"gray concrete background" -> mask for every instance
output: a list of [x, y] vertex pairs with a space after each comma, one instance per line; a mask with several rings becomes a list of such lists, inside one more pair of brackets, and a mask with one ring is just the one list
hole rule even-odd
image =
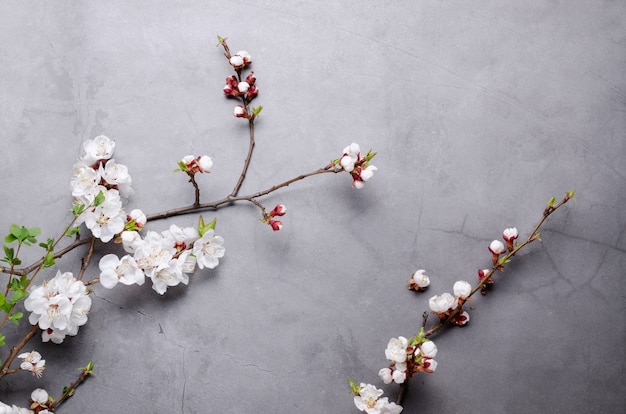
[[[182, 175], [172, 174], [178, 159], [189, 153], [211, 155], [215, 172], [202, 179], [205, 201], [225, 196], [233, 186], [247, 150], [246, 124], [231, 117], [233, 103], [221, 96], [225, 77], [232, 74], [215, 41], [217, 35], [227, 36], [233, 49], [250, 51], [260, 93], [257, 103], [266, 107], [257, 124], [257, 147], [243, 195], [326, 165], [350, 141], [377, 150], [377, 175], [362, 191], [351, 190], [348, 175], [324, 175], [300, 182], [262, 200], [268, 207], [280, 202], [289, 206], [282, 231], [275, 234], [258, 222], [258, 209], [245, 203], [203, 215], [218, 218], [218, 232], [226, 239], [226, 256], [216, 270], [195, 273], [189, 287], [172, 288], [161, 298], [148, 287], [95, 289], [89, 323], [61, 346], [34, 344], [49, 363], [43, 379], [17, 375], [0, 384], [0, 401], [22, 405], [34, 387], [44, 387], [55, 396], [77, 375], [75, 369], [93, 359], [96, 373], [60, 411], [67, 413], [355, 413], [347, 379], [378, 384], [394, 399], [398, 387], [383, 386], [376, 373], [387, 364], [383, 352], [390, 337], [415, 334], [429, 296], [449, 290], [457, 279], [475, 280], [476, 270], [489, 264], [488, 244], [506, 227], [517, 226], [525, 237], [539, 217], [548, 199], [575, 188], [577, 199], [545, 224], [542, 243], [529, 247], [499, 277], [493, 294], [475, 299], [469, 327], [450, 330], [434, 338], [439, 347], [437, 373], [413, 378], [404, 404], [406, 413], [618, 413], [624, 410], [624, 281], [626, 262], [625, 209], [626, 1], [550, 1], [241, 1], [75, 2], [0, 2], [0, 137], [2, 144], [2, 232], [12, 223], [42, 227], [45, 236], [56, 235], [69, 219], [69, 178], [82, 141], [104, 134], [117, 140], [116, 160], [130, 167], [136, 193], [127, 206], [151, 213], [191, 203], [194, 194]], [[420, 296], [406, 290], [405, 281], [415, 269], [426, 268], [434, 280], [428, 292]], [[80, 251], [58, 263], [60, 270], [78, 272]], [[192, 225], [197, 215], [151, 224], [158, 231], [173, 223]], [[96, 258], [119, 247], [100, 246]]]

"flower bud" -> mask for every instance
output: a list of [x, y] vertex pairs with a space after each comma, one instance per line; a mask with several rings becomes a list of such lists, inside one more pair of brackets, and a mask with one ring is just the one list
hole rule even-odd
[[275, 220], [269, 220], [268, 224], [271, 226], [273, 231], [279, 231], [283, 227], [283, 223], [281, 221]]
[[406, 371], [394, 370], [392, 376], [394, 382], [400, 384], [405, 382], [406, 378]]
[[245, 65], [249, 65], [252, 63], [251, 58], [251, 57], [247, 51], [239, 51], [234, 55], [241, 57]]
[[464, 281], [458, 281], [454, 283], [453, 289], [454, 295], [462, 299], [464, 299], [468, 297], [472, 289], [471, 285], [468, 282]]
[[409, 289], [420, 290], [425, 290], [429, 286], [430, 282], [430, 278], [425, 273], [425, 269], [420, 269], [413, 273], [411, 278], [409, 281]]
[[392, 370], [389, 368], [384, 368], [380, 370], [378, 374], [381, 379], [385, 384], [389, 384], [394, 381], [393, 380], [392, 375]]
[[421, 344], [421, 354], [425, 357], [430, 358], [434, 358], [436, 355], [438, 350], [437, 347], [433, 341], [429, 340]]
[[238, 69], [242, 68], [244, 65], [244, 58], [238, 55], [234, 55], [230, 58], [229, 62], [233, 68]]
[[141, 229], [142, 228], [143, 228], [147, 221], [147, 218], [145, 214], [139, 209], [133, 209], [127, 216], [127, 220], [129, 221], [134, 220], [137, 227]]
[[506, 242], [508, 251], [510, 252], [510, 251], [514, 250], [514, 242], [518, 237], [518, 232], [517, 228], [513, 227], [515, 228], [508, 228], [504, 230], [503, 234], [503, 238]]
[[241, 105], [236, 105], [233, 111], [233, 115], [236, 117], [241, 118], [248, 118], [248, 114], [245, 112], [245, 108]]
[[246, 78], [245, 80], [251, 87], [256, 81], [256, 77], [254, 76], [254, 72], [250, 72]]
[[286, 214], [286, 208], [283, 204], [279, 204], [275, 206], [275, 208], [268, 214], [272, 217], [277, 216], [282, 216]]
[[437, 367], [437, 361], [433, 359], [424, 359], [424, 370], [427, 372], [431, 373], [435, 372], [435, 371]]
[[507, 250], [506, 249], [504, 245], [501, 241], [497, 240], [493, 240], [490, 245], [489, 250], [493, 253], [491, 254], [498, 255], [503, 253]]
[[457, 307], [457, 301], [451, 294], [446, 292], [441, 295], [435, 295], [429, 299], [429, 306], [432, 311], [438, 313], [444, 313]]
[[250, 87], [250, 86], [251, 85], [246, 82], [239, 82], [237, 86], [237, 89], [242, 93], [246, 93]]
[[46, 390], [40, 388], [34, 389], [31, 394], [31, 400], [35, 403], [37, 403], [42, 406], [48, 403], [48, 398], [49, 396]]
[[204, 155], [197, 158], [197, 165], [201, 173], [209, 173], [213, 163], [212, 159], [208, 156]]

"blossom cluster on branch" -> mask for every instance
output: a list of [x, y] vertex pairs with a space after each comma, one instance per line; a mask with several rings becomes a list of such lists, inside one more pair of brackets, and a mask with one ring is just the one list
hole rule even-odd
[[[350, 379], [355, 406], [360, 410], [370, 414], [377, 414], [402, 411], [401, 403], [408, 379], [413, 377], [418, 372], [434, 373], [438, 364], [434, 359], [438, 351], [437, 346], [428, 338], [446, 326], [465, 326], [470, 320], [469, 313], [462, 307], [478, 290], [485, 296], [488, 286], [494, 285], [493, 274], [496, 271], [504, 272], [505, 266], [517, 252], [529, 244], [540, 239], [538, 231], [548, 216], [572, 198], [574, 194], [573, 190], [566, 193], [565, 197], [557, 203], [555, 198], [550, 199], [541, 219], [524, 242], [518, 243], [519, 234], [517, 228], [513, 227], [504, 229], [502, 236], [504, 243], [500, 240], [493, 240], [487, 248], [491, 254], [492, 268], [478, 270], [478, 283], [474, 286], [462, 279], [453, 284], [453, 294], [446, 292], [430, 297], [428, 303], [431, 313], [438, 317], [439, 323], [425, 331], [428, 315], [426, 311], [423, 316], [422, 326], [418, 334], [408, 339], [402, 336], [390, 340], [385, 351], [386, 358], [392, 362], [389, 366], [381, 369], [378, 374], [380, 378], [385, 384], [396, 383], [401, 387], [396, 403], [389, 409], [388, 397], [381, 398], [383, 392], [373, 385], [364, 383], [357, 387]], [[408, 289], [423, 293], [429, 286], [432, 280], [423, 268], [414, 272], [408, 282]]]
[[[12, 225], [4, 246], [5, 257], [0, 260], [9, 266], [0, 268], [0, 273], [8, 274], [7, 290], [0, 294], [0, 310], [6, 315], [0, 322], [0, 330], [7, 321], [18, 325], [23, 316], [17, 305], [22, 302], [32, 328], [13, 347], [4, 360], [0, 360], [0, 378], [20, 372], [29, 372], [36, 378], [42, 378], [47, 362], [37, 350], [21, 352], [27, 344], [39, 331], [43, 342], [61, 343], [69, 336], [74, 336], [87, 321], [92, 302], [89, 294], [97, 283], [109, 290], [119, 285], [143, 285], [147, 279], [151, 280], [153, 290], [162, 295], [171, 287], [189, 283], [189, 276], [196, 271], [215, 268], [225, 253], [224, 239], [215, 233], [216, 219], [206, 223], [200, 214], [196, 226], [184, 228], [174, 224], [161, 231], [145, 229], [147, 222], [231, 206], [237, 202], [250, 202], [261, 210], [260, 221], [276, 232], [284, 228], [281, 219], [288, 210], [282, 202], [269, 210], [261, 202], [262, 197], [302, 180], [316, 175], [346, 172], [351, 176], [353, 188], [361, 189], [372, 177], [376, 167], [370, 164], [376, 153], [370, 151], [363, 155], [358, 144], [352, 143], [343, 150], [340, 156], [325, 166], [248, 195], [239, 194], [249, 168], [255, 144], [255, 123], [263, 106], [251, 107], [250, 103], [260, 95], [254, 72], [244, 73], [252, 65], [252, 58], [246, 50], [231, 54], [225, 38], [217, 37], [229, 64], [236, 74], [228, 76], [222, 92], [228, 98], [239, 100], [233, 111], [236, 118], [245, 119], [249, 126], [248, 150], [240, 175], [229, 195], [213, 201], [202, 203], [198, 175], [210, 173], [215, 163], [208, 155], [186, 155], [181, 158], [175, 171], [185, 173], [195, 192], [194, 204], [147, 215], [140, 209], [127, 210], [126, 206], [134, 192], [128, 167], [113, 159], [117, 146], [116, 141], [103, 135], [84, 141], [70, 177], [73, 217], [60, 236], [38, 243], [40, 228]], [[46, 413], [55, 411], [94, 370], [91, 361], [82, 370], [77, 380], [65, 388], [61, 396], [55, 400], [45, 390], [37, 389], [32, 393], [28, 408], [0, 403], [0, 413]], [[82, 260], [80, 272], [76, 275], [58, 270], [55, 276], [38, 284], [35, 279], [69, 252], [87, 244], [89, 248]], [[126, 254], [109, 253], [101, 257], [98, 263], [99, 274], [83, 282], [84, 275], [92, 273], [90, 262], [98, 243], [117, 243]], [[42, 259], [24, 267], [19, 257], [22, 248], [37, 244], [45, 250]], [[19, 368], [10, 368], [14, 360], [20, 360]], [[0, 333], [0, 346], [4, 346], [6, 338]], [[90, 236], [85, 237], [83, 227]], [[17, 248], [10, 245], [17, 242]]]

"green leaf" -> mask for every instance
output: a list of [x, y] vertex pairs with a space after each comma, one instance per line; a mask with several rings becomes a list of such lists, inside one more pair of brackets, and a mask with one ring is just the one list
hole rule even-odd
[[11, 234], [8, 234], [4, 239], [5, 243], [11, 243], [18, 239], [17, 238]]
[[7, 260], [5, 261], [11, 262], [14, 258], [14, 249], [6, 246], [3, 246], [5, 254]]
[[102, 204], [105, 200], [105, 193], [104, 195], [103, 191], [100, 191], [94, 200], [93, 205], [97, 207], [98, 206]]
[[356, 385], [356, 383], [350, 377], [349, 381], [349, 385], [350, 383], [351, 390], [350, 394], [358, 395], [360, 393], [361, 389], [361, 387]]
[[25, 297], [27, 296], [27, 295], [26, 291], [22, 289], [17, 289], [19, 290], [15, 290], [15, 291], [11, 297], [9, 298], [9, 302], [13, 303], [13, 304], [17, 303]]
[[12, 224], [9, 229], [11, 236], [12, 234], [15, 238], [16, 239], [20, 239], [21, 227], [15, 224]]
[[44, 258], [43, 267], [46, 268], [53, 266], [55, 263], [55, 258], [53, 252], [48, 252]]
[[79, 232], [79, 230], [80, 230], [78, 226], [71, 228], [66, 231], [65, 235], [68, 237], [70, 237]]
[[85, 205], [81, 203], [75, 203], [74, 205], [73, 203], [72, 210], [73, 214], [76, 216], [80, 215], [85, 209]]
[[252, 111], [253, 115], [258, 116], [261, 112], [263, 110], [263, 106], [257, 106], [259, 107], [252, 108]]
[[548, 207], [553, 207], [556, 201], [556, 197], [552, 197], [548, 202]]
[[29, 229], [28, 228], [28, 233], [30, 237], [35, 237], [41, 234], [41, 229], [37, 227], [33, 227]]
[[5, 336], [0, 333], [0, 346], [2, 346], [6, 345], [5, 338]]
[[198, 232], [201, 238], [208, 230], [213, 229], [215, 229], [216, 222], [216, 218], [215, 218], [210, 222], [206, 225], [203, 218], [200, 214], [198, 222]]
[[24, 314], [21, 312], [14, 312], [9, 318], [13, 324], [14, 323], [15, 325], [19, 325], [19, 321], [23, 316]]

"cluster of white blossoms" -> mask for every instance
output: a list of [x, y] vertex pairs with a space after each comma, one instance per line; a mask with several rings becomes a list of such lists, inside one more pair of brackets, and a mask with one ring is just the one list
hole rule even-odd
[[361, 383], [356, 392], [355, 391], [354, 404], [359, 410], [368, 414], [398, 414], [402, 412], [403, 408], [399, 405], [393, 402], [389, 402], [387, 397], [382, 397], [383, 391], [370, 384]]
[[109, 254], [102, 257], [99, 263], [100, 272], [100, 283], [106, 288], [112, 288], [119, 283], [127, 285], [135, 284], [142, 285], [147, 277], [152, 280], [152, 287], [158, 294], [164, 294], [168, 287], [177, 285], [181, 283], [187, 284], [189, 280], [189, 274], [194, 272], [196, 267], [214, 269], [219, 263], [219, 258], [224, 256], [225, 250], [222, 237], [215, 235], [214, 229], [199, 224], [199, 230], [193, 227], [186, 227], [182, 228], [172, 224], [169, 229], [160, 233], [155, 231], [148, 231], [143, 239], [138, 231], [122, 231], [121, 238], [124, 249], [128, 254], [120, 258], [114, 254]]
[[44, 389], [38, 388], [31, 393], [31, 406], [30, 406], [33, 410], [26, 408], [22, 408], [15, 405], [10, 406], [1, 402], [0, 403], [0, 414], [32, 414], [36, 413], [41, 414], [52, 414], [52, 412], [46, 408], [49, 407], [50, 402], [48, 393]]
[[410, 339], [401, 336], [390, 340], [385, 351], [386, 358], [391, 361], [390, 366], [379, 370], [379, 376], [386, 385], [393, 382], [400, 384], [405, 382], [407, 378], [413, 377], [418, 372], [426, 372], [431, 373], [435, 371], [438, 363], [433, 359], [437, 353], [437, 348], [434, 342], [426, 339], [421, 334]]
[[373, 165], [368, 164], [376, 154], [370, 151], [364, 156], [361, 154], [359, 144], [353, 143], [343, 149], [343, 155], [339, 159], [334, 161], [335, 167], [350, 173], [353, 179], [352, 187], [358, 189], [364, 188], [365, 182], [370, 180], [377, 169], [378, 168]]
[[91, 307], [91, 299], [88, 295], [87, 289], [83, 282], [74, 278], [73, 274], [69, 272], [62, 273], [58, 271], [55, 277], [39, 286], [33, 285], [29, 290], [29, 294], [24, 303], [26, 310], [30, 311], [29, 322], [33, 325], [37, 325], [43, 330], [42, 335], [43, 342], [51, 341], [55, 343], [62, 343], [66, 335], [75, 336], [78, 332], [79, 327], [84, 325], [87, 321], [87, 316]]
[[[79, 161], [73, 166], [73, 172], [70, 182], [72, 194], [74, 198], [75, 211], [78, 215], [75, 225], [79, 225], [84, 222], [87, 228], [92, 232], [93, 236], [107, 242], [123, 230], [126, 222], [126, 214], [122, 208], [122, 202], [134, 193], [131, 185], [132, 181], [126, 166], [116, 163], [112, 157], [116, 143], [107, 137], [102, 135], [87, 141], [83, 143]], [[99, 195], [104, 198], [98, 199]]]

